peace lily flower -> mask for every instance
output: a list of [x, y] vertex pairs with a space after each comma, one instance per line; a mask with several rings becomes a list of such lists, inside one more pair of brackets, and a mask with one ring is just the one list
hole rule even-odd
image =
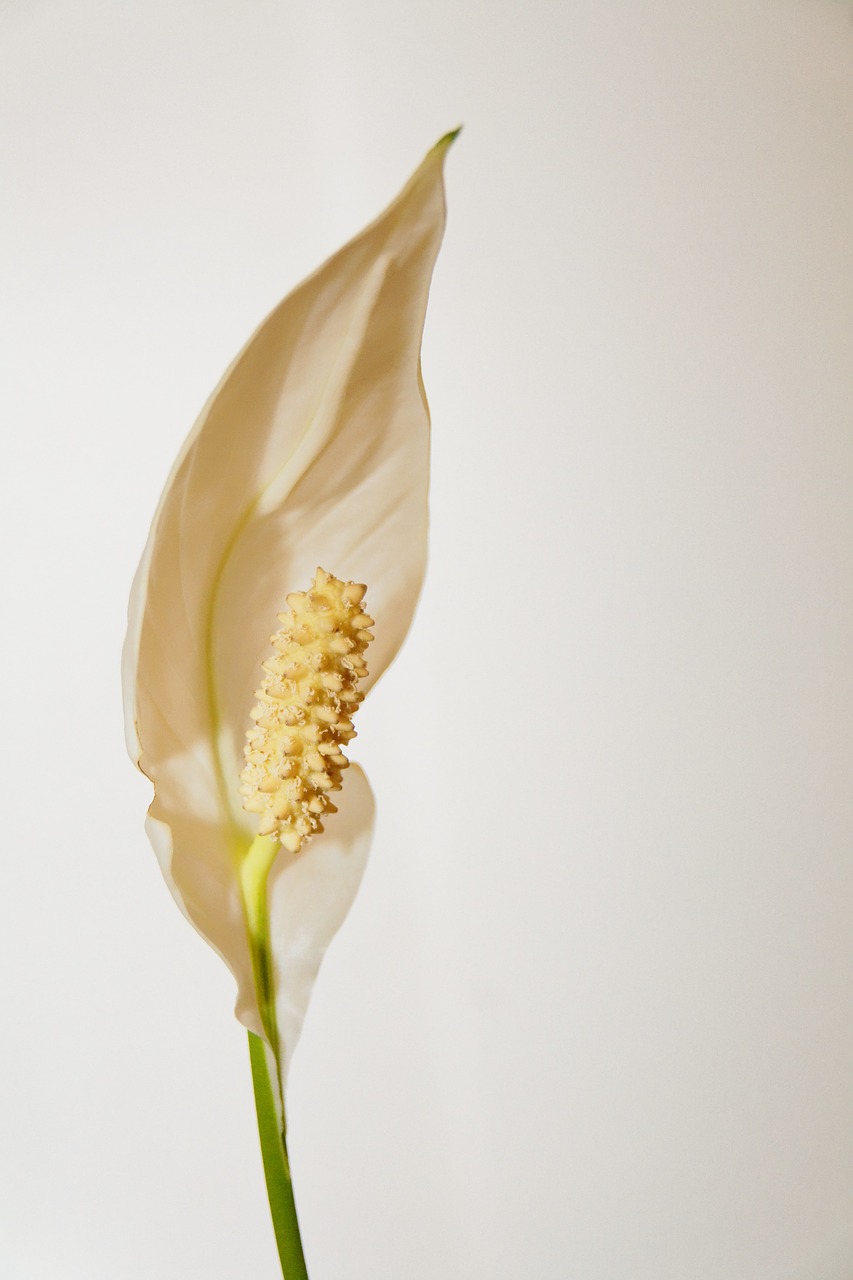
[[373, 823], [375, 801], [359, 766], [347, 767], [346, 744], [354, 734], [351, 714], [397, 653], [410, 624], [424, 574], [426, 551], [429, 417], [420, 372], [420, 342], [431, 276], [444, 228], [443, 161], [455, 133], [441, 139], [386, 211], [285, 299], [260, 326], [224, 375], [184, 444], [161, 497], [131, 595], [123, 674], [128, 749], [155, 787], [146, 828], [168, 886], [185, 915], [228, 965], [237, 981], [236, 1017], [248, 1028], [264, 1160], [282, 1266], [287, 1279], [306, 1275], [295, 1219], [284, 1135], [284, 1084], [322, 956], [349, 909], [364, 871]]

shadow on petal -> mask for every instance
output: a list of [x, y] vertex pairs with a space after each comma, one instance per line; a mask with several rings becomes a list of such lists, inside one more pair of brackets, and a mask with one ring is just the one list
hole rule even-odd
[[327, 830], [294, 855], [282, 851], [272, 869], [269, 882], [269, 933], [276, 983], [276, 1012], [281, 1052], [282, 1078], [285, 1082], [323, 954], [351, 908], [366, 866], [374, 822], [375, 805], [372, 792], [363, 771], [355, 764], [347, 770], [343, 791], [334, 797], [340, 811], [329, 819]]
[[261, 1033], [245, 920], [234, 871], [233, 854], [209, 776], [213, 767], [208, 752], [200, 746], [196, 752], [181, 754], [162, 763], [154, 798], [146, 820], [146, 831], [169, 889], [185, 916], [226, 963], [238, 984], [237, 1017], [251, 1030]]

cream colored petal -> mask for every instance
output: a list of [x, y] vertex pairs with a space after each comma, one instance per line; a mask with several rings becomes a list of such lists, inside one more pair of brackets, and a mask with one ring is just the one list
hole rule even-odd
[[386, 668], [406, 634], [422, 580], [426, 547], [429, 419], [419, 369], [419, 350], [430, 279], [444, 227], [443, 162], [450, 137], [433, 149], [399, 196], [379, 218], [284, 300], [263, 323], [224, 376], [191, 432], [163, 493], [133, 591], [123, 666], [128, 743], [133, 757], [156, 786], [152, 815], [166, 878], [184, 910], [228, 962], [241, 984], [240, 1009], [252, 1010], [244, 945], [235, 924], [233, 843], [250, 839], [253, 826], [236, 801], [242, 739], [270, 633], [288, 592], [307, 586], [318, 563], [340, 576], [369, 583], [368, 606], [378, 625], [371, 651], [371, 681]]
[[215, 796], [215, 783], [196, 759], [186, 757], [172, 761], [164, 771], [146, 821], [146, 830], [164, 876], [183, 913], [224, 960], [236, 979], [238, 991], [236, 1013], [245, 1026], [259, 1035], [263, 1035], [255, 997], [251, 962], [242, 907]]
[[273, 868], [269, 883], [269, 915], [276, 987], [276, 1013], [284, 1083], [304, 1019], [316, 975], [328, 945], [346, 917], [358, 889], [366, 865], [373, 829], [374, 801], [369, 785], [360, 767], [353, 765], [347, 772], [346, 786], [336, 799], [339, 809], [322, 836], [313, 838], [296, 856], [282, 851]]
[[[257, 682], [258, 665], [266, 654], [271, 623], [269, 602], [309, 583], [318, 564], [342, 578], [368, 583], [367, 608], [376, 621], [376, 639], [370, 647], [368, 688], [388, 666], [407, 633], [423, 580], [426, 559], [429, 417], [420, 377], [419, 350], [430, 279], [444, 226], [444, 199], [441, 172], [445, 147], [434, 150], [392, 208], [302, 288], [312, 291], [346, 257], [359, 271], [342, 304], [337, 290], [330, 300], [323, 285], [321, 314], [312, 317], [339, 355], [313, 412], [306, 414], [293, 459], [270, 482], [232, 549], [222, 575], [217, 608], [216, 655], [224, 734], [234, 734], [222, 750], [241, 749], [246, 702]], [[289, 393], [283, 383], [277, 403], [284, 406]]]

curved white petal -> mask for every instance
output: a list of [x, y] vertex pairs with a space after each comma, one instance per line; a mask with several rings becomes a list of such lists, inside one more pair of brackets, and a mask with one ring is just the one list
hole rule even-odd
[[323, 835], [310, 841], [298, 855], [281, 852], [271, 872], [268, 891], [270, 934], [274, 963], [277, 1026], [281, 1053], [281, 1078], [283, 1086], [309, 1002], [311, 991], [325, 951], [347, 914], [357, 892], [367, 861], [373, 828], [374, 801], [367, 779], [357, 765], [347, 770], [346, 785], [336, 801], [340, 810]]
[[188, 789], [196, 787], [192, 760], [174, 760], [164, 773], [146, 820], [145, 828], [165, 878], [183, 913], [225, 961], [234, 975], [238, 989], [236, 1014], [248, 1029], [262, 1036], [263, 1032], [254, 993], [253, 973], [242, 906], [227, 842], [218, 811], [208, 812], [215, 790], [206, 797], [196, 793], [188, 802], [187, 791], [182, 788], [182, 778]]
[[[287, 593], [307, 586], [318, 564], [339, 576], [369, 583], [367, 606], [378, 624], [369, 656], [372, 681], [387, 667], [405, 636], [422, 582], [426, 552], [429, 417], [420, 377], [419, 350], [430, 279], [444, 227], [443, 162], [450, 137], [431, 151], [402, 192], [380, 217], [285, 299], [262, 324], [227, 372], [192, 430], [162, 496], [133, 589], [123, 667], [128, 743], [132, 756], [156, 787], [148, 826], [169, 886], [190, 919], [227, 961], [239, 982], [238, 1011], [248, 1026], [258, 1025], [247, 949], [240, 926], [233, 856], [255, 833], [235, 798], [242, 742], [270, 632]], [[318, 839], [311, 853], [320, 864], [323, 845]]]

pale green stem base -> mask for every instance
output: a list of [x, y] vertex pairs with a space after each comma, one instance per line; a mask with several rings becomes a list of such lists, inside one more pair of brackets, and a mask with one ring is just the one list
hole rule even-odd
[[308, 1280], [295, 1206], [286, 1141], [286, 1127], [275, 1004], [274, 976], [268, 940], [267, 877], [279, 850], [279, 842], [273, 838], [258, 836], [240, 863], [239, 875], [248, 929], [259, 1009], [264, 1031], [272, 1048], [272, 1068], [263, 1039], [249, 1032], [249, 1049], [263, 1163], [273, 1224], [284, 1280]]
[[267, 882], [269, 872], [281, 847], [275, 838], [257, 836], [241, 860], [238, 872], [251, 950], [258, 1005], [264, 1031], [279, 1063], [278, 1040], [275, 1011], [274, 978], [268, 942]]

